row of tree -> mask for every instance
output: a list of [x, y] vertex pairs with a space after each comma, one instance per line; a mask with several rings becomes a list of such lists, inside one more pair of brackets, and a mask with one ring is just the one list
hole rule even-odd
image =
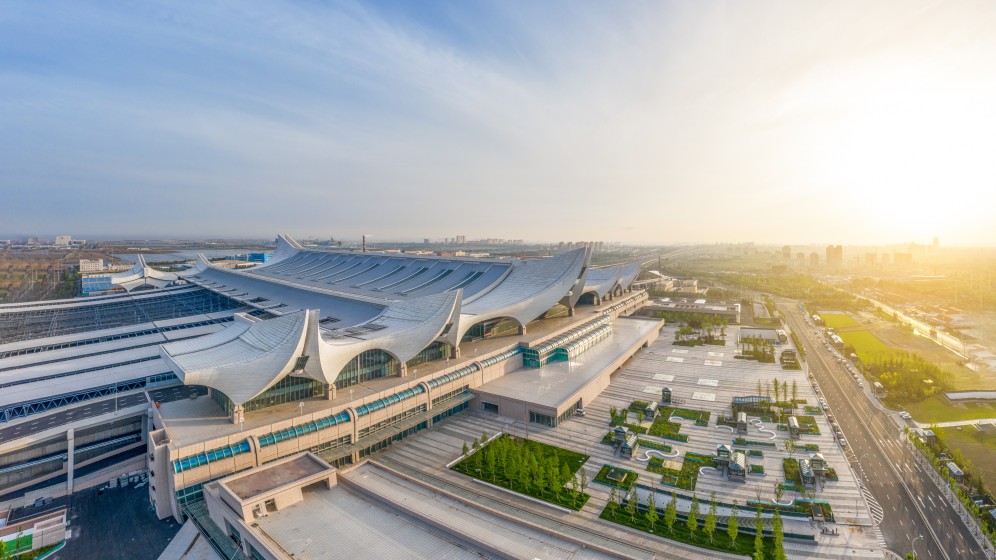
[[[792, 380], [791, 385], [787, 382], [780, 381], [776, 378], [767, 383], [762, 385], [760, 379], [758, 379], [756, 388], [758, 397], [763, 395], [774, 401], [787, 402], [795, 403], [798, 399], [798, 385], [796, 380]], [[789, 399], [789, 393], [791, 390], [791, 402]], [[772, 399], [772, 388], [774, 394]]]
[[[652, 532], [656, 532], [657, 523], [662, 520], [668, 533], [673, 535], [678, 518], [676, 493], [672, 492], [671, 498], [665, 506], [662, 517], [656, 505], [653, 491], [648, 496], [646, 506], [642, 508], [639, 504], [636, 488], [634, 486], [629, 492], [617, 492], [614, 487], [610, 493], [609, 501], [612, 506], [609, 514], [613, 520], [617, 520], [621, 512], [628, 517], [630, 523], [635, 524], [641, 508], [644, 520]], [[710, 545], [715, 543], [715, 532], [718, 524], [716, 496], [714, 491], [710, 497], [709, 509], [701, 523], [701, 530]], [[773, 547], [772, 560], [785, 560], [783, 523], [777, 509], [772, 517]], [[761, 506], [757, 506], [754, 520], [755, 538], [753, 560], [765, 560], [764, 529]], [[734, 551], [738, 550], [739, 524], [738, 503], [734, 500], [730, 515], [726, 522], [727, 546]], [[690, 509], [685, 519], [685, 527], [692, 542], [697, 542], [701, 513], [699, 500], [694, 494]]]

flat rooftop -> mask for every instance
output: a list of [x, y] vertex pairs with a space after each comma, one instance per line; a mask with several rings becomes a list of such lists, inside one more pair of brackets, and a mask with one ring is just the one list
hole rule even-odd
[[333, 470], [327, 464], [316, 459], [309, 455], [301, 455], [292, 460], [254, 469], [248, 474], [241, 476], [236, 475], [234, 479], [221, 482], [242, 500], [247, 500], [322, 472]]
[[465, 559], [476, 555], [413, 519], [370, 502], [340, 488], [314, 490], [305, 488], [304, 500], [256, 520], [258, 530], [280, 545], [285, 553], [295, 558], [306, 558], [310, 560], [408, 558], [415, 559], [450, 560]]
[[647, 335], [659, 327], [660, 322], [656, 320], [622, 317], [613, 321], [611, 334], [578, 356], [566, 362], [552, 362], [538, 369], [526, 367], [520, 368], [475, 389], [476, 392], [519, 400], [551, 408], [555, 408], [603, 373], [610, 364], [638, 344]]

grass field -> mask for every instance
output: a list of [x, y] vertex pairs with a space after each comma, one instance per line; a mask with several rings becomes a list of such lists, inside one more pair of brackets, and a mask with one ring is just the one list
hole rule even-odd
[[912, 415], [915, 420], [926, 423], [983, 419], [988, 418], [996, 418], [996, 406], [984, 403], [975, 403], [956, 406], [951, 405], [942, 395], [935, 395], [917, 403], [911, 403], [899, 406], [886, 402], [892, 406], [904, 409]]
[[836, 330], [855, 327], [859, 327], [861, 325], [847, 314], [828, 314], [820, 313], [819, 315], [824, 321], [827, 327], [832, 328]]
[[860, 359], [865, 362], [873, 361], [877, 359], [893, 355], [897, 352], [886, 344], [872, 333], [866, 330], [858, 330], [854, 331], [839, 332], [839, 336], [844, 340], [845, 344], [849, 345], [854, 348]]
[[926, 337], [914, 335], [910, 331], [898, 328], [890, 324], [881, 324], [870, 329], [876, 337], [892, 348], [912, 352], [937, 365], [950, 374], [949, 382], [952, 390], [988, 389], [996, 384], [996, 376], [991, 372], [974, 372], [960, 363], [960, 358]]
[[964, 458], [970, 461], [976, 468], [977, 472], [981, 472], [986, 486], [989, 491], [996, 491], [996, 469], [985, 467], [996, 463], [996, 429], [978, 430], [973, 426], [963, 426], [960, 431], [955, 428], [938, 428], [934, 431], [950, 449], [959, 449]]

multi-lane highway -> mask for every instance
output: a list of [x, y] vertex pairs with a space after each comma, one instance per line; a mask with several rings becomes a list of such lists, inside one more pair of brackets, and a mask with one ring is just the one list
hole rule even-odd
[[873, 508], [881, 519], [880, 528], [890, 550], [902, 556], [912, 551], [914, 539], [917, 558], [943, 560], [983, 560], [987, 557], [950, 504], [922, 467], [917, 465], [901, 440], [902, 432], [893, 417], [873, 404], [830, 349], [826, 348], [813, 327], [805, 322], [796, 302], [781, 299], [778, 304], [791, 329], [798, 334], [805, 350], [808, 367], [818, 383], [848, 443], [848, 449], [865, 486], [872, 496]]

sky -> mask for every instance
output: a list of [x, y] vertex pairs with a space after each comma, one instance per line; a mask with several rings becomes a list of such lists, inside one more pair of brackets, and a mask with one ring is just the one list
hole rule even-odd
[[996, 245], [996, 2], [918, 1], [662, 1], [331, 2], [319, 1], [116, 2], [0, 0], [0, 236], [69, 234], [79, 238], [308, 237], [396, 239], [501, 237], [541, 241], [716, 242], [884, 244], [940, 238], [943, 245]]

